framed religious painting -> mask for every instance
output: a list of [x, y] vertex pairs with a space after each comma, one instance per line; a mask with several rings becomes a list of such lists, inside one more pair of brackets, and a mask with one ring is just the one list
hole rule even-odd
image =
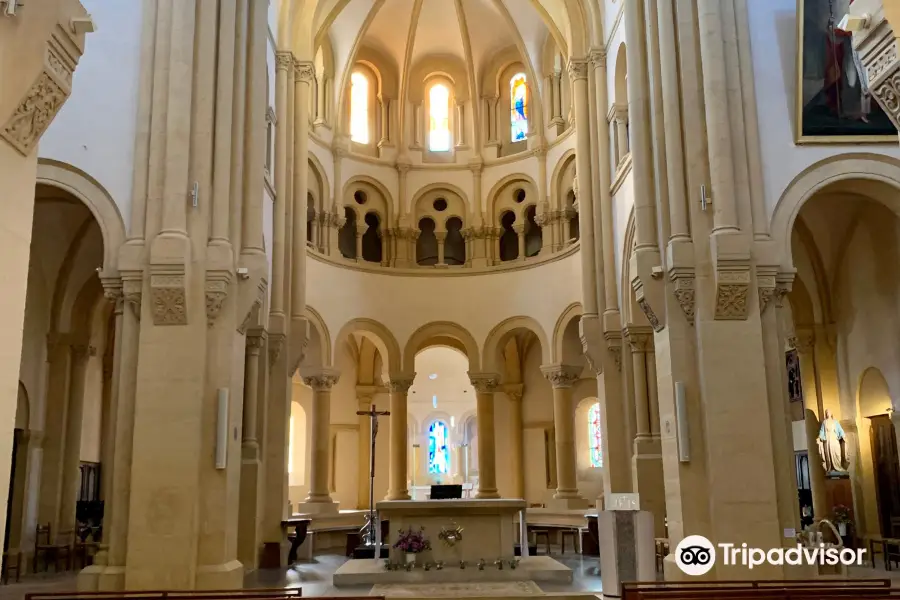
[[838, 144], [867, 143], [897, 143], [897, 131], [883, 110], [871, 95], [859, 56], [852, 46], [851, 32], [840, 29], [839, 23], [849, 11], [854, 0], [797, 0], [798, 46], [798, 71], [795, 142], [799, 144], [823, 143]]

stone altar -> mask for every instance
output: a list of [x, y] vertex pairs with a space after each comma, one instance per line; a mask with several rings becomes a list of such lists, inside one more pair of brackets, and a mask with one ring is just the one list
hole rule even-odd
[[[572, 570], [548, 556], [523, 557], [515, 570], [507, 565], [515, 556], [517, 518], [527, 505], [522, 499], [456, 499], [422, 501], [406, 500], [377, 502], [376, 506], [380, 520], [390, 521], [388, 544], [393, 544], [400, 530], [424, 528], [425, 537], [430, 541], [432, 550], [419, 554], [416, 569], [387, 571], [384, 560], [370, 559], [349, 560], [334, 573], [333, 580], [335, 586], [370, 584], [443, 583], [465, 583], [495, 581], [550, 581], [560, 583], [572, 583]], [[462, 527], [462, 540], [451, 546], [444, 544], [439, 537], [441, 530], [458, 527]], [[391, 548], [391, 562], [405, 563], [403, 552]], [[443, 561], [443, 568], [424, 571], [423, 564]], [[492, 563], [501, 558], [506, 564], [502, 570]], [[484, 570], [479, 570], [477, 564], [482, 558], [486, 563]], [[461, 559], [467, 563], [464, 569], [459, 568]]]

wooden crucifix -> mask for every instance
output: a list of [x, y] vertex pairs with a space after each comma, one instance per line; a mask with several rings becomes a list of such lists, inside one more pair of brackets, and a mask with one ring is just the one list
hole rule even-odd
[[[370, 419], [370, 470], [369, 477], [370, 481], [369, 492], [369, 510], [367, 514], [367, 521], [360, 533], [363, 545], [373, 547], [380, 545], [379, 526], [375, 509], [374, 496], [375, 458], [375, 448], [376, 438], [378, 431], [378, 418], [382, 416], [390, 416], [390, 411], [378, 411], [373, 403], [368, 411], [357, 411], [356, 415], [363, 416], [368, 416]], [[379, 558], [376, 554], [375, 558]]]

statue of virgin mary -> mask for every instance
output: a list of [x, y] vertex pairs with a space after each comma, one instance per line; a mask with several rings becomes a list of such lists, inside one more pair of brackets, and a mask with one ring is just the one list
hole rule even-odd
[[830, 410], [825, 409], [825, 419], [821, 423], [820, 430], [817, 442], [825, 473], [843, 473], [847, 471], [846, 454], [844, 448], [845, 434], [840, 424], [832, 415]]

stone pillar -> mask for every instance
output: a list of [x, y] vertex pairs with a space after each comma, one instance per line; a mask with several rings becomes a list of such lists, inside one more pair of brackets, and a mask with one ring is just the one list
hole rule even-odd
[[577, 468], [574, 423], [574, 408], [572, 404], [572, 387], [580, 376], [582, 368], [568, 365], [549, 365], [541, 367], [541, 371], [551, 384], [553, 389], [554, 428], [555, 434], [557, 482], [558, 487], [554, 497], [555, 504], [562, 508], [584, 508], [589, 504], [581, 497], [577, 488]]
[[614, 106], [614, 121], [616, 137], [616, 166], [621, 165], [623, 160], [630, 154], [628, 123], [628, 108], [626, 104], [616, 103]]
[[510, 449], [509, 453], [513, 477], [512, 482], [512, 497], [517, 498], [525, 498], [525, 486], [523, 430], [524, 426], [522, 404], [524, 388], [522, 383], [517, 384], [505, 384], [503, 390], [509, 400], [510, 413], [509, 417], [510, 437]]
[[311, 439], [310, 482], [309, 491], [300, 511], [308, 513], [323, 513], [336, 512], [338, 507], [330, 495], [328, 475], [329, 475], [331, 440], [331, 424], [330, 419], [331, 389], [338, 380], [340, 374], [330, 369], [323, 369], [303, 376], [303, 382], [314, 391], [311, 405], [310, 430]]
[[378, 143], [379, 148], [391, 145], [390, 144], [390, 132], [389, 113], [390, 99], [386, 98], [383, 96], [379, 95], [380, 118], [381, 124], [381, 134]]
[[496, 459], [494, 417], [494, 394], [499, 384], [499, 376], [487, 373], [470, 373], [469, 375], [472, 386], [476, 389], [476, 414], [478, 438], [478, 460], [479, 480], [476, 498], [482, 499], [499, 498], [496, 481]]
[[[121, 286], [121, 280], [117, 279], [115, 284], [104, 282], [104, 295], [113, 305], [115, 327], [111, 371], [109, 378], [107, 413], [103, 419], [102, 462], [104, 466], [101, 475], [101, 498], [107, 506], [112, 496], [113, 478], [113, 471], [111, 467], [114, 461], [116, 432], [115, 428], [118, 403], [119, 382], [121, 367], [121, 349], [120, 345], [122, 337], [123, 315], [125, 309]], [[104, 379], [106, 379], [106, 365], [104, 365]], [[104, 550], [108, 547], [104, 543]]]
[[42, 477], [40, 486], [38, 519], [40, 523], [49, 524], [53, 533], [59, 531], [65, 459], [66, 407], [71, 395], [72, 355], [71, 348], [66, 337], [52, 332], [47, 336], [45, 392], [45, 403], [47, 411], [44, 427], [45, 437], [43, 451]]
[[633, 367], [633, 385], [635, 401], [635, 414], [637, 439], [646, 439], [650, 437], [650, 416], [647, 371], [647, 347], [650, 342], [651, 333], [648, 328], [638, 327], [630, 327], [625, 330], [630, 347], [630, 351]]
[[513, 226], [513, 231], [517, 234], [518, 252], [518, 260], [526, 260], [526, 250], [525, 239], [526, 223], [518, 223]]
[[408, 439], [407, 408], [407, 394], [414, 381], [415, 374], [390, 375], [389, 389], [390, 393], [390, 444], [389, 448], [390, 468], [388, 500], [406, 500], [410, 498], [408, 487], [408, 459], [407, 455]]
[[364, 223], [357, 223], [355, 233], [355, 258], [357, 262], [364, 262], [363, 254], [362, 241], [363, 236], [367, 229], [367, 225], [363, 222]]
[[[34, 206], [38, 143], [71, 92], [73, 72], [83, 51], [85, 34], [75, 31], [94, 31], [90, 18], [77, 0], [63, 0], [51, 3], [35, 3], [26, 10], [21, 4], [15, 15], [0, 17], [0, 55], [7, 57], [0, 71], [0, 163], [0, 186], [4, 200], [0, 209], [0, 233], [7, 253], [4, 278], [4, 309], [0, 313], [0, 326], [5, 333], [3, 342], [6, 349], [0, 362], [0, 455], [8, 458], [12, 451], [20, 365]], [[8, 488], [11, 462], [5, 459], [0, 466], [0, 487]], [[4, 494], [0, 507], [4, 515], [7, 499]], [[74, 23], [85, 26], [75, 29]]]
[[72, 374], [66, 413], [65, 450], [63, 458], [62, 493], [58, 523], [57, 535], [75, 531], [75, 511], [80, 481], [80, 457], [86, 371], [88, 359], [96, 354], [96, 349], [86, 345], [76, 345], [71, 348], [72, 358]]
[[240, 502], [238, 532], [238, 558], [246, 568], [256, 568], [260, 560], [261, 536], [258, 518], [263, 480], [260, 447], [261, 432], [258, 426], [260, 375], [260, 355], [266, 344], [266, 332], [262, 329], [255, 329], [246, 333], [243, 423], [241, 454]]

